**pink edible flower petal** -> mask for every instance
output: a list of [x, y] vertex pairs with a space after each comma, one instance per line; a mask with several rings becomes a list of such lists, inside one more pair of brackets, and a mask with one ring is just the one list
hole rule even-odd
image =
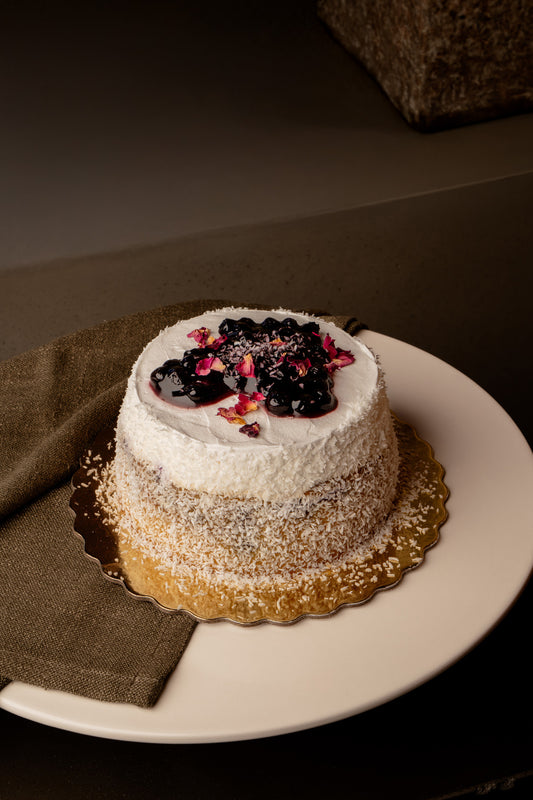
[[207, 342], [210, 333], [209, 329], [205, 327], [203, 327], [194, 330], [188, 334], [187, 333], [187, 338], [193, 338], [195, 342], [201, 346], [204, 346]]
[[217, 357], [210, 356], [204, 359], [199, 360], [195, 370], [196, 374], [203, 376], [208, 375], [212, 370], [215, 371], [222, 372], [225, 370], [225, 366], [221, 360]]
[[238, 402], [235, 406], [235, 410], [237, 414], [241, 415], [245, 415], [251, 411], [255, 411], [258, 407], [257, 403], [248, 396], [244, 394], [239, 394]]
[[247, 378], [251, 377], [255, 377], [255, 368], [253, 362], [251, 353], [247, 353], [243, 359], [236, 367], [237, 372], [242, 376]]
[[306, 375], [311, 365], [311, 362], [309, 358], [302, 359], [294, 359], [289, 361], [290, 365], [295, 367], [297, 371], [299, 376], [302, 377]]
[[335, 360], [340, 362], [340, 366], [341, 368], [349, 365], [355, 362], [355, 358], [351, 352], [346, 350], [338, 349], [337, 356]]
[[336, 369], [342, 368], [351, 364], [354, 363], [355, 359], [352, 353], [348, 351], [342, 350], [338, 350], [337, 355], [326, 365], [326, 369], [330, 372]]
[[337, 350], [335, 346], [335, 343], [332, 337], [327, 333], [323, 342], [323, 347], [328, 353], [331, 360], [337, 356]]
[[227, 335], [226, 337], [223, 333], [222, 335], [215, 339], [213, 337], [213, 341], [209, 343], [211, 348], [215, 349], [218, 349], [221, 345], [223, 343], [227, 340]]
[[211, 370], [214, 359], [213, 357], [208, 357], [198, 361], [195, 371], [197, 375], [203, 376], [208, 375]]
[[225, 419], [229, 422], [235, 424], [244, 425], [245, 421], [242, 417], [237, 414], [235, 407], [226, 408], [220, 407], [217, 412], [217, 414]]
[[211, 366], [211, 370], [213, 371], [224, 372], [226, 367], [225, 368], [225, 364], [221, 361], [221, 359], [215, 356], [212, 360]]
[[260, 427], [258, 422], [254, 422], [252, 423], [243, 425], [238, 431], [246, 435], [251, 438], [255, 438], [259, 435]]
[[264, 394], [260, 392], [254, 391], [251, 395], [251, 399], [255, 401], [256, 402], [261, 402], [265, 400], [266, 399]]

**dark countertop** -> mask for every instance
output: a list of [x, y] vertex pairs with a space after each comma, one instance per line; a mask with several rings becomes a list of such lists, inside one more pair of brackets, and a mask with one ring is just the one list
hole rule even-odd
[[[487, 123], [425, 139], [407, 128], [378, 92], [329, 39], [321, 51], [307, 2], [291, 13], [291, 32], [303, 12], [302, 48], [327, 60], [330, 78], [315, 65], [310, 82], [294, 103], [305, 74], [273, 23], [248, 51], [266, 58], [272, 41], [283, 41], [282, 71], [292, 68], [290, 82], [254, 66], [263, 91], [247, 115], [229, 90], [226, 95], [232, 121], [223, 137], [218, 118], [216, 156], [228, 168], [220, 173], [183, 172], [181, 160], [166, 162], [171, 139], [161, 140], [162, 158], [141, 163], [132, 185], [125, 179], [142, 150], [140, 142], [145, 135], [152, 153], [158, 136], [147, 123], [114, 162], [115, 147], [139, 97], [147, 101], [151, 71], [115, 114], [111, 88], [96, 107], [101, 115], [114, 109], [109, 140], [95, 122], [88, 135], [95, 149], [83, 149], [77, 137], [69, 157], [53, 137], [51, 118], [65, 121], [70, 82], [62, 81], [53, 114], [38, 127], [42, 147], [33, 149], [29, 133], [38, 116], [37, 96], [43, 99], [64, 65], [63, 56], [47, 61], [28, 104], [19, 92], [15, 126], [0, 133], [0, 154], [20, 158], [9, 162], [9, 181], [0, 192], [7, 209], [0, 263], [0, 358], [5, 358], [69, 332], [143, 309], [204, 296], [356, 314], [373, 329], [413, 344], [447, 361], [481, 385], [510, 414], [531, 444], [533, 437], [530, 408], [531, 273], [533, 190], [530, 116]], [[489, 795], [513, 800], [533, 796], [533, 747], [530, 639], [533, 592], [531, 581], [507, 615], [477, 647], [441, 674], [403, 696], [351, 718], [311, 730], [255, 741], [198, 745], [157, 745], [105, 740], [46, 727], [0, 710], [0, 800], [114, 798], [240, 798], [349, 797], [420, 800]], [[212, 30], [203, 62], [204, 112], [225, 109], [204, 77], [213, 74]], [[221, 194], [190, 194], [190, 187], [216, 185], [214, 174], [236, 190], [226, 207]], [[181, 174], [188, 202], [176, 206], [177, 184], [164, 181], [163, 161], [174, 177]], [[47, 50], [35, 24], [28, 26], [27, 52]], [[231, 137], [232, 130], [253, 131], [246, 159]], [[301, 179], [320, 151], [327, 154], [316, 182]], [[79, 137], [86, 121], [78, 106], [67, 132]], [[142, 4], [135, 3], [136, 15], [128, 19], [125, 31], [142, 30]], [[151, 108], [158, 122], [169, 86], [163, 85]], [[194, 125], [187, 127], [187, 140], [199, 163], [208, 150], [194, 147]], [[362, 108], [340, 101], [341, 90], [365, 98]], [[19, 79], [26, 93], [33, 84], [29, 66]], [[266, 139], [279, 145], [261, 165]], [[117, 34], [116, 18], [108, 28], [108, 42]], [[265, 194], [249, 189], [265, 178]], [[57, 18], [51, 26], [57, 38], [62, 31]], [[105, 69], [115, 63], [106, 49]], [[226, 24], [225, 42], [236, 27]], [[152, 30], [152, 54], [159, 47]], [[291, 181], [299, 190], [285, 194]], [[239, 30], [250, 31], [250, 17]], [[107, 202], [96, 202], [103, 188]]]

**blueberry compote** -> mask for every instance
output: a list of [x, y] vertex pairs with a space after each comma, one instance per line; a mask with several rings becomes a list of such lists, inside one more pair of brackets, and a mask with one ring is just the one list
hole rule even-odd
[[353, 362], [353, 356], [347, 351], [337, 349], [329, 336], [322, 340], [318, 323], [311, 321], [299, 325], [291, 316], [279, 321], [269, 316], [260, 323], [246, 317], [238, 319], [225, 318], [220, 325], [217, 339], [205, 327], [188, 334], [198, 345], [185, 352], [182, 358], [169, 360], [152, 372], [151, 381], [154, 390], [164, 399], [177, 405], [204, 405], [214, 403], [234, 394], [244, 393], [262, 401], [269, 412], [278, 416], [293, 416], [316, 417], [332, 411], [338, 405], [333, 390], [333, 374], [335, 369]]

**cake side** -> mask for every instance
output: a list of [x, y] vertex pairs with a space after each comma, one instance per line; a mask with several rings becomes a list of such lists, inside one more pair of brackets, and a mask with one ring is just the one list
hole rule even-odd
[[[395, 493], [398, 464], [397, 447], [389, 412], [385, 425], [380, 425], [380, 445], [373, 457], [355, 468], [346, 476], [338, 475], [317, 481], [313, 487], [296, 497], [276, 500], [186, 489], [166, 480], [164, 471], [146, 462], [137, 461], [126, 440], [117, 450], [114, 467], [117, 494], [114, 501], [122, 511], [124, 527], [131, 544], [139, 547], [176, 573], [185, 571], [202, 572], [206, 580], [215, 575], [233, 581], [279, 575], [288, 577], [302, 571], [340, 561], [366, 545], [391, 508]], [[377, 405], [369, 416], [380, 424], [381, 410]], [[383, 389], [381, 405], [388, 409]]]

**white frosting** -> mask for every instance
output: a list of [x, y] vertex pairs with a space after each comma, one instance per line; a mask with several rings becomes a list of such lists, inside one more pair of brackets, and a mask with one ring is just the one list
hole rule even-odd
[[334, 411], [317, 418], [293, 417], [277, 417], [268, 413], [262, 406], [246, 415], [246, 422], [259, 422], [261, 432], [257, 438], [250, 438], [240, 432], [238, 426], [217, 415], [218, 408], [235, 405], [235, 395], [210, 405], [183, 409], [160, 398], [150, 386], [150, 373], [168, 359], [179, 358], [196, 343], [186, 335], [196, 328], [207, 327], [216, 337], [220, 322], [226, 317], [238, 318], [244, 316], [260, 321], [269, 316], [281, 319], [289, 315], [301, 324], [314, 318], [289, 311], [253, 310], [242, 308], [223, 308], [179, 323], [162, 331], [143, 351], [133, 368], [117, 425], [117, 448], [125, 446], [137, 460], [159, 471], [160, 479], [188, 489], [238, 496], [253, 496], [266, 500], [285, 500], [298, 497], [313, 486], [334, 476], [347, 475], [369, 459], [374, 460], [386, 446], [384, 431], [390, 428], [390, 414], [381, 375], [374, 355], [364, 344], [333, 325], [317, 319], [322, 335], [330, 334], [337, 347], [351, 351], [355, 357], [354, 363], [335, 371], [334, 393], [339, 401]]

